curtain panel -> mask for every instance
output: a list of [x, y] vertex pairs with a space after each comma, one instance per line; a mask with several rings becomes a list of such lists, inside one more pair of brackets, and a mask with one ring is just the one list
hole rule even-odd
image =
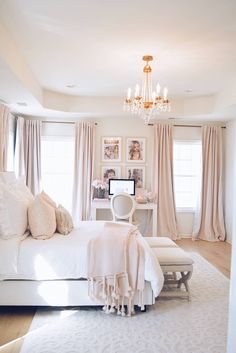
[[176, 210], [175, 204], [174, 187], [173, 164], [173, 145], [172, 126], [165, 124], [154, 125], [154, 146], [153, 177], [153, 190], [157, 195], [158, 219], [157, 218], [158, 236], [168, 236], [174, 240], [178, 239], [178, 234]]
[[25, 167], [26, 183], [29, 188], [34, 195], [38, 194], [41, 190], [41, 135], [42, 125], [41, 121], [37, 120], [25, 120], [24, 127], [24, 153]]
[[24, 125], [25, 119], [21, 117], [17, 117], [16, 122], [16, 130], [15, 134], [16, 138], [15, 145], [15, 150], [14, 157], [15, 155], [14, 162], [14, 168], [16, 176], [17, 177], [21, 176], [25, 176], [25, 166], [24, 147]]
[[203, 152], [202, 161], [203, 161], [202, 168], [202, 180], [201, 203], [199, 226], [193, 238], [197, 238], [210, 241], [225, 241], [225, 230], [223, 210], [222, 180], [222, 131], [221, 127], [209, 126], [204, 126], [202, 129], [202, 154]]
[[82, 220], [89, 220], [90, 216], [92, 197], [92, 186], [94, 167], [94, 156], [95, 134], [95, 128], [93, 124], [85, 122], [77, 122], [75, 126], [75, 152], [74, 175], [73, 192], [72, 211], [75, 222]]
[[9, 125], [11, 114], [9, 108], [4, 105], [1, 104], [0, 107], [0, 171], [7, 171], [8, 150], [9, 132]]
[[26, 180], [26, 184], [34, 195], [38, 194], [41, 190], [41, 136], [42, 124], [40, 120], [29, 120], [22, 118], [18, 117], [16, 124], [16, 132], [15, 155], [15, 160], [14, 164], [16, 176], [25, 176]]

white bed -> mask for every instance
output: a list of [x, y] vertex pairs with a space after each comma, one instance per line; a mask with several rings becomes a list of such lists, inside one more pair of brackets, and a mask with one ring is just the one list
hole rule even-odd
[[[87, 222], [80, 222], [76, 228], [67, 237], [56, 233], [51, 239], [45, 240], [35, 240], [30, 236], [21, 242], [19, 239], [3, 240], [0, 241], [0, 305], [38, 305], [63, 306], [86, 305], [99, 305], [103, 304], [92, 300], [88, 297], [87, 282], [87, 247], [89, 240], [96, 236], [101, 232], [104, 225], [104, 221], [91, 221]], [[143, 245], [145, 252], [145, 278], [144, 305], [152, 305], [160, 292], [163, 285], [163, 276], [161, 268], [155, 256], [140, 234], [138, 241]], [[137, 305], [139, 299], [136, 294], [134, 301]]]

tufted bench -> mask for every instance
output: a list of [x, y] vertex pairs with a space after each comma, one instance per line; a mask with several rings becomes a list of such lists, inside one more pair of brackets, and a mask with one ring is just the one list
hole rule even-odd
[[[165, 280], [163, 289], [159, 297], [182, 297], [186, 298], [190, 301], [190, 291], [189, 287], [188, 282], [191, 277], [193, 269], [193, 261], [190, 256], [170, 239], [165, 237], [158, 238], [145, 237], [145, 239], [149, 244], [156, 256], [159, 262], [161, 267], [164, 274]], [[185, 291], [181, 290], [182, 285], [184, 285]]]
[[159, 247], [157, 248], [164, 247], [178, 247], [178, 246], [174, 241], [167, 237], [144, 237], [145, 241], [148, 243], [151, 248], [154, 248]]

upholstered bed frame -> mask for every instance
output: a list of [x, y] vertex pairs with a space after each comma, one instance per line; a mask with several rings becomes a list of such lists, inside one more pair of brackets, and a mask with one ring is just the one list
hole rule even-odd
[[[87, 280], [50, 280], [46, 281], [12, 280], [8, 280], [0, 281], [0, 305], [3, 306], [13, 305], [18, 306], [91, 306], [104, 305], [100, 302], [92, 300], [88, 294], [88, 284]], [[149, 237], [145, 238], [149, 245], [155, 253], [164, 274], [165, 280], [165, 290], [161, 292], [160, 297], [182, 297], [190, 300], [190, 291], [188, 282], [191, 277], [193, 269], [193, 260], [169, 238]], [[151, 305], [155, 303], [155, 298], [150, 283], [146, 281], [143, 296], [143, 305]], [[139, 295], [137, 292], [133, 301], [135, 305], [140, 305]], [[171, 290], [168, 292], [168, 286], [171, 286]], [[185, 290], [181, 290], [182, 284]], [[173, 286], [177, 289], [173, 291]]]
[[[88, 284], [87, 280], [56, 280], [46, 281], [12, 280], [0, 281], [0, 305], [3, 306], [93, 306], [104, 305], [101, 302], [92, 300], [91, 299], [88, 294]], [[151, 305], [155, 303], [155, 298], [149, 282], [145, 282], [145, 287], [143, 295], [143, 305]], [[134, 300], [134, 305], [138, 305], [140, 302], [138, 293], [136, 293]]]

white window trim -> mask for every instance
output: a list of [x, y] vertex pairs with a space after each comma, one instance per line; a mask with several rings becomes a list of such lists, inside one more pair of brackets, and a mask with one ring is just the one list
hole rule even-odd
[[[198, 139], [186, 140], [174, 139], [173, 143], [173, 147], [174, 149], [174, 144], [184, 145], [184, 144], [188, 143], [192, 145], [202, 145], [202, 140]], [[192, 207], [176, 207], [176, 212], [179, 213], [195, 213], [195, 209]], [[196, 175], [190, 175], [178, 174], [174, 174], [174, 178], [175, 176], [188, 177], [193, 177]]]

